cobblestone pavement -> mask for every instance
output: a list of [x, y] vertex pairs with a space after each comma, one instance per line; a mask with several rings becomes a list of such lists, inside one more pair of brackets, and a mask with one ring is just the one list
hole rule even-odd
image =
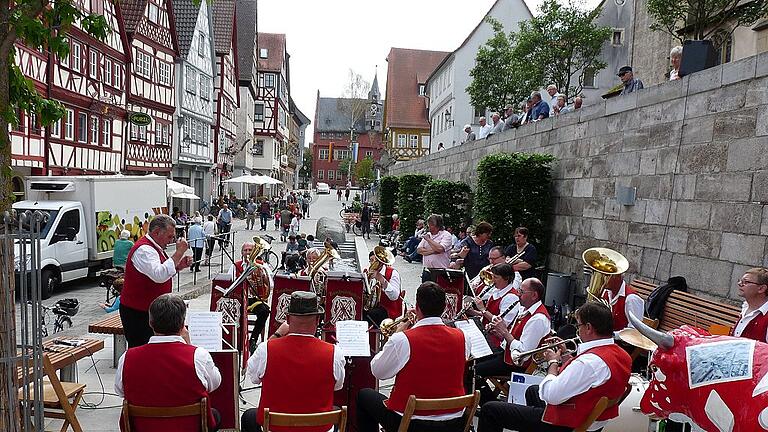
[[[51, 305], [58, 299], [72, 297], [80, 299], [80, 311], [73, 319], [74, 325], [63, 334], [71, 337], [82, 336], [105, 339], [105, 348], [97, 353], [78, 362], [78, 381], [87, 384], [86, 394], [77, 413], [84, 430], [96, 432], [118, 431], [122, 399], [114, 395], [113, 387], [115, 371], [112, 365], [113, 341], [111, 336], [87, 333], [88, 323], [96, 321], [106, 316], [98, 304], [105, 302], [105, 291], [94, 278], [63, 285], [49, 300], [44, 301], [44, 305]], [[181, 272], [174, 281], [174, 289], [190, 300], [190, 310], [208, 310], [210, 298], [209, 276], [227, 269], [230, 261], [227, 256], [221, 257], [217, 246], [216, 257], [209, 268], [204, 267], [202, 272], [195, 274], [187, 270]], [[302, 221], [301, 231], [314, 235], [317, 219], [324, 216], [337, 218], [340, 205], [334, 195], [320, 195], [313, 201], [310, 211], [311, 217]], [[414, 303], [416, 289], [420, 281], [421, 267], [416, 264], [408, 264], [398, 257], [395, 266], [400, 272], [408, 303]], [[234, 250], [237, 256], [243, 242], [259, 234], [258, 230], [245, 231], [245, 221], [236, 220], [232, 226], [235, 231]], [[240, 408], [244, 410], [258, 404], [261, 389], [243, 381], [244, 390]], [[267, 233], [278, 238], [273, 242], [273, 249], [279, 256], [286, 243], [280, 242], [273, 225], [270, 220]], [[51, 420], [46, 423], [46, 430], [57, 430], [61, 425], [60, 421]], [[379, 243], [376, 235], [365, 241], [370, 249]], [[381, 390], [386, 393], [391, 385], [391, 381], [381, 382]], [[346, 238], [351, 241], [353, 234], [349, 233]]]

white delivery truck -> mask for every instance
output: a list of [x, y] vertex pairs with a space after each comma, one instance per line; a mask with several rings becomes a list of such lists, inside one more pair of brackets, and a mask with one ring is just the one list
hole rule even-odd
[[[134, 242], [147, 232], [149, 223], [156, 214], [167, 213], [166, 178], [157, 176], [134, 176], [113, 175], [109, 176], [27, 176], [25, 192], [27, 199], [13, 204], [14, 211], [21, 212], [29, 210], [42, 212], [45, 216], [40, 236], [42, 299], [48, 299], [60, 282], [66, 282], [94, 275], [97, 270], [111, 267], [114, 245], [122, 230], [128, 230]], [[21, 258], [17, 245], [15, 255], [17, 272]]]

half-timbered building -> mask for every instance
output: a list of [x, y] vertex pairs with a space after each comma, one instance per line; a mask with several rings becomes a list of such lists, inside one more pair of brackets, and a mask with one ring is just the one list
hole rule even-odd
[[124, 150], [124, 168], [126, 172], [143, 173], [154, 172], [167, 174], [171, 172], [172, 160], [172, 141], [175, 134], [173, 117], [176, 109], [175, 90], [175, 60], [179, 52], [174, 19], [169, 0], [121, 0], [118, 4], [123, 18], [126, 35], [131, 47], [131, 61], [129, 65], [129, 75], [127, 107], [129, 120], [126, 124], [126, 134], [127, 140]]
[[258, 89], [254, 111], [255, 136], [259, 157], [254, 160], [254, 168], [265, 174], [269, 174], [275, 178], [286, 181], [284, 167], [288, 166], [288, 158], [286, 152], [289, 130], [288, 118], [289, 114], [288, 87], [289, 78], [288, 73], [288, 65], [289, 57], [286, 51], [286, 38], [284, 34], [258, 33], [258, 57], [257, 61], [258, 79]]
[[[214, 161], [212, 130], [214, 119], [213, 101], [214, 59], [211, 7], [208, 2], [191, 0], [172, 0], [180, 55], [176, 63], [177, 119], [180, 133], [174, 134], [173, 157], [174, 163], [173, 178], [177, 181], [194, 187], [196, 194], [209, 201], [211, 193], [211, 168]], [[190, 211], [188, 199], [173, 203], [173, 207], [179, 207], [186, 211]]]
[[[214, 117], [213, 138], [217, 168], [219, 172], [218, 181], [221, 182], [232, 175], [234, 159], [235, 155], [240, 151], [243, 144], [236, 142], [237, 131], [236, 114], [239, 105], [238, 84], [237, 41], [237, 29], [235, 17], [235, 0], [217, 0], [212, 4], [213, 14], [213, 33], [215, 53]], [[219, 194], [225, 194], [223, 183], [219, 183]], [[235, 173], [236, 176], [243, 173]]]

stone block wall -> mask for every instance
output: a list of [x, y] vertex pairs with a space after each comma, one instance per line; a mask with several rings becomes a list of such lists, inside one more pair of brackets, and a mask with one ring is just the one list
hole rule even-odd
[[[399, 163], [390, 169], [391, 174], [426, 173], [439, 178], [476, 184], [476, 164], [487, 154], [514, 151], [549, 153], [559, 158], [553, 169], [554, 212], [550, 250], [547, 265], [550, 270], [581, 273], [581, 253], [589, 247], [602, 246], [618, 250], [630, 260], [629, 278], [638, 276], [659, 282], [674, 274], [686, 277], [691, 290], [719, 299], [739, 301], [735, 282], [749, 266], [767, 266], [768, 204], [768, 54], [763, 54], [696, 73], [674, 82], [666, 82], [635, 93], [587, 105], [580, 110], [432, 154], [413, 161]], [[636, 201], [632, 206], [619, 205], [615, 194], [620, 187], [636, 187]]]

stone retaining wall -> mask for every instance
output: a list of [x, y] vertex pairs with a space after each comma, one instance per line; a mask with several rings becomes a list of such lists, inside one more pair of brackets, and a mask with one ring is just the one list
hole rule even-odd
[[[656, 281], [665, 280], [671, 275], [683, 275], [692, 290], [722, 299], [739, 300], [735, 282], [749, 266], [768, 266], [766, 239], [768, 232], [768, 117], [768, 53], [710, 69], [625, 96], [597, 102], [578, 111], [505, 132], [483, 140], [437, 152], [417, 160], [398, 163], [390, 170], [392, 174], [426, 173], [438, 178], [476, 183], [476, 165], [486, 154], [515, 151], [549, 153], [559, 158], [553, 170], [554, 219], [548, 268], [556, 271], [581, 273], [581, 254], [587, 247], [602, 246], [617, 249], [630, 260], [629, 277], [639, 276]], [[636, 187], [637, 199], [633, 206], [620, 205], [616, 198], [617, 187]]]

